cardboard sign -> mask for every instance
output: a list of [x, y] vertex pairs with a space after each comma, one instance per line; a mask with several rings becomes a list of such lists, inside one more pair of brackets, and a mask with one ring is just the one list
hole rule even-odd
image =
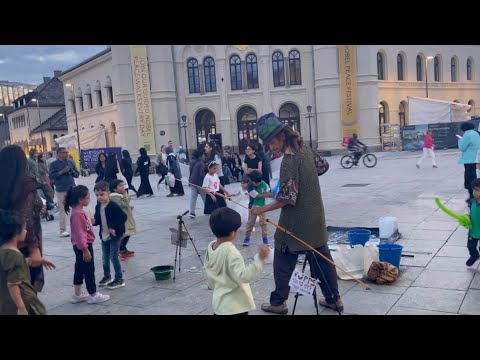
[[316, 279], [310, 277], [297, 269], [295, 269], [293, 273], [289, 282], [289, 285], [294, 291], [306, 296], [308, 295], [312, 295], [316, 285]]

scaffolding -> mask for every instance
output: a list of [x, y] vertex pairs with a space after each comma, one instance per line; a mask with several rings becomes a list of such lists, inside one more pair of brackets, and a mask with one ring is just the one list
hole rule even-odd
[[401, 130], [401, 124], [393, 124], [387, 123], [380, 125], [380, 136], [382, 151], [402, 151]]

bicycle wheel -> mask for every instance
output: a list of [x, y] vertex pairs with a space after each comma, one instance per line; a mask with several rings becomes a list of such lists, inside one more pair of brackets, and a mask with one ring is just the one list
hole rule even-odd
[[375, 155], [373, 154], [366, 154], [363, 159], [363, 161], [364, 165], [368, 168], [370, 168], [374, 167], [377, 163], [377, 159]]
[[341, 166], [346, 169], [352, 168], [354, 161], [353, 157], [349, 155], [346, 155], [341, 158]]

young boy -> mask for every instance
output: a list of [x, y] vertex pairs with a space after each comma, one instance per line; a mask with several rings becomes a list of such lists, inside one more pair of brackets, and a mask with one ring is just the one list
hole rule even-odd
[[262, 245], [259, 246], [259, 256], [257, 260], [246, 267], [242, 256], [235, 246], [232, 242], [236, 237], [241, 224], [241, 219], [239, 214], [235, 211], [227, 207], [223, 207], [215, 210], [211, 215], [209, 221], [210, 227], [217, 239], [208, 245], [204, 266], [209, 288], [213, 290], [212, 308], [215, 315], [247, 315], [249, 311], [256, 309], [252, 293], [249, 284], [253, 279], [261, 273], [265, 261], [270, 251], [269, 247]]
[[[94, 226], [100, 226], [99, 236], [102, 241], [102, 252], [104, 276], [99, 283], [99, 287], [107, 287], [107, 289], [115, 289], [126, 286], [123, 280], [122, 270], [119, 259], [120, 242], [125, 232], [125, 224], [127, 216], [116, 203], [110, 201], [109, 197], [110, 193], [108, 183], [104, 181], [100, 181], [94, 186], [94, 191], [98, 202], [95, 209], [94, 222]], [[115, 278], [112, 282], [110, 268], [110, 260], [115, 270]]]
[[[248, 175], [250, 181], [247, 187], [248, 192], [250, 196], [250, 200], [248, 208], [265, 206], [265, 198], [272, 197], [269, 186], [262, 180], [262, 173], [257, 170], [252, 170]], [[243, 241], [242, 246], [249, 246], [250, 242], [250, 236], [254, 227], [255, 223], [257, 219], [257, 215], [255, 215], [249, 212], [247, 224], [246, 229], [246, 235]], [[264, 217], [260, 217], [260, 225], [262, 232], [262, 238], [263, 244], [269, 246], [270, 244], [267, 236], [268, 236], [267, 224]]]
[[468, 234], [468, 238], [467, 247], [470, 254], [470, 258], [466, 262], [466, 266], [472, 266], [478, 259], [480, 255], [477, 248], [480, 237], [480, 179], [475, 179], [472, 183], [473, 195], [473, 199], [469, 202], [470, 216], [472, 226]]
[[123, 237], [120, 243], [120, 260], [125, 260], [127, 257], [134, 256], [135, 252], [127, 250], [127, 244], [131, 236], [136, 235], [136, 224], [132, 212], [133, 208], [130, 204], [130, 197], [125, 187], [125, 183], [121, 180], [116, 180], [110, 181], [110, 200], [118, 205], [126, 215], [127, 219], [125, 223], [125, 232]]
[[42, 258], [36, 260], [29, 258], [25, 259], [23, 255], [17, 247], [18, 243], [24, 241], [27, 233], [25, 221], [21, 216], [9, 211], [0, 210], [0, 315], [45, 315], [46, 311], [45, 306], [39, 300], [30, 280], [30, 271], [29, 266], [43, 266], [49, 269], [55, 268], [54, 264], [47, 260]]

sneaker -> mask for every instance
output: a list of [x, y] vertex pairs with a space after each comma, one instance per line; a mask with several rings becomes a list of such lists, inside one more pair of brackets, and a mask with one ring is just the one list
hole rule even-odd
[[95, 304], [104, 302], [109, 300], [111, 296], [102, 294], [100, 292], [96, 292], [94, 296], [89, 296], [88, 300], [87, 301], [88, 304]]
[[90, 296], [90, 295], [83, 292], [82, 291], [80, 295], [73, 294], [71, 300], [69, 301], [73, 304], [79, 303], [87, 300]]
[[437, 168], [437, 165], [434, 165], [431, 167], [436, 168]]
[[263, 311], [272, 313], [284, 315], [288, 313], [288, 308], [285, 302], [283, 304], [278, 306], [274, 306], [269, 303], [264, 303], [260, 306]]
[[111, 282], [106, 286], [106, 288], [111, 290], [123, 287], [125, 287], [125, 282], [122, 280], [115, 280]]
[[169, 193], [166, 197], [172, 197], [175, 195], [173, 193]]
[[121, 253], [120, 252], [118, 257], [120, 261], [122, 261], [126, 260], [126, 256], [123, 254]]
[[247, 237], [245, 237], [242, 244], [244, 246], [249, 246], [250, 242], [250, 239]]
[[269, 246], [270, 244], [270, 243], [267, 237], [263, 237], [262, 240], [264, 245]]
[[112, 282], [112, 281], [111, 277], [103, 277], [101, 281], [99, 282], [99, 286], [101, 287], [105, 287], [107, 285]]
[[66, 231], [62, 231], [64, 232], [60, 232], [59, 235], [61, 237], [68, 237], [71, 235]]
[[478, 259], [480, 257], [474, 257], [470, 256], [470, 258], [466, 261], [466, 265], [469, 266], [475, 265], [474, 264]]
[[340, 299], [337, 300], [336, 303], [327, 303], [325, 299], [323, 298], [322, 297], [319, 301], [319, 305], [330, 308], [331, 309], [335, 311], [337, 311], [337, 307], [338, 309], [338, 311], [343, 312], [344, 308], [344, 306], [342, 300]]
[[153, 197], [156, 195], [152, 194], [148, 194], [147, 197]]
[[133, 251], [125, 250], [124, 255], [125, 257], [129, 257], [134, 256], [135, 252]]
[[192, 218], [192, 219], [196, 218], [196, 215], [194, 213], [190, 213], [190, 218]]

